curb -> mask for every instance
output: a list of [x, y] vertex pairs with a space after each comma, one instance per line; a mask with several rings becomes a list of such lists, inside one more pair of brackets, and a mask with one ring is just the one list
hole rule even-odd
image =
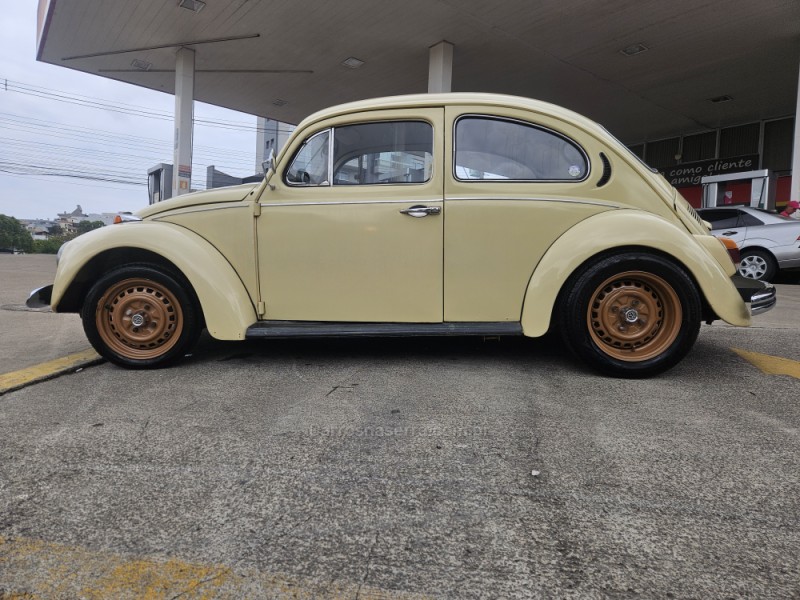
[[0, 375], [0, 396], [19, 389], [73, 372], [105, 361], [91, 348], [84, 351], [12, 372]]

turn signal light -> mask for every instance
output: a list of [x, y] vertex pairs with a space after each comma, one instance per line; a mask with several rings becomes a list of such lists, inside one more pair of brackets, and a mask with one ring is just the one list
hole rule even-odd
[[734, 264], [738, 266], [741, 260], [740, 252], [738, 246], [735, 241], [729, 238], [724, 237], [720, 237], [719, 240], [727, 250], [730, 257]]
[[128, 212], [129, 213], [120, 213], [116, 215], [113, 221], [114, 224], [118, 224], [128, 222], [137, 222], [142, 221], [142, 219]]

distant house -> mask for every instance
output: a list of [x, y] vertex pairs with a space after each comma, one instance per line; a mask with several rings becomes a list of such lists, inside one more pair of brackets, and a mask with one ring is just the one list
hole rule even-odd
[[57, 225], [56, 221], [43, 219], [19, 219], [20, 223], [24, 226], [34, 240], [46, 240], [51, 236], [50, 228]]
[[65, 234], [77, 233], [76, 227], [75, 226], [78, 222], [89, 219], [88, 215], [84, 214], [80, 205], [77, 205], [76, 209], [71, 212], [57, 213], [57, 224], [61, 227]]

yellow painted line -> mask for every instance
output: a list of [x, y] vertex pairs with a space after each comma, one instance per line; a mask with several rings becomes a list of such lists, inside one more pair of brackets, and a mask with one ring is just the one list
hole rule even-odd
[[179, 597], [184, 600], [222, 598], [268, 598], [280, 600], [310, 600], [318, 598], [358, 598], [368, 600], [422, 600], [428, 596], [378, 588], [356, 582], [315, 580], [311, 578], [221, 565], [192, 563], [173, 558], [130, 556], [26, 538], [4, 538], [0, 535], [0, 570], [2, 574], [0, 598], [84, 598], [88, 600], [124, 599], [157, 600]]
[[748, 351], [736, 348], [732, 348], [733, 351], [766, 374], [777, 375], [787, 375], [795, 378], [800, 379], [800, 361], [799, 361]]
[[0, 375], [0, 395], [32, 384], [59, 376], [77, 369], [95, 364], [103, 360], [92, 348], [81, 352], [5, 374]]

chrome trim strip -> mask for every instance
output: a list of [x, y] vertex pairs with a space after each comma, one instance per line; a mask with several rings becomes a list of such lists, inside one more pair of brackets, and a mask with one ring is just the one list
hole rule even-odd
[[[616, 209], [622, 208], [618, 205], [596, 201], [553, 198], [538, 198], [528, 197], [524, 198], [514, 197], [449, 197], [444, 199], [445, 204], [451, 201], [509, 201], [532, 202], [549, 202], [599, 206]], [[328, 205], [384, 204], [403, 204], [437, 202], [443, 202], [442, 197], [426, 198], [416, 198], [404, 200], [375, 200], [353, 201], [309, 202], [293, 202], [289, 201], [282, 203], [260, 203], [261, 207], [313, 206]]]
[[289, 201], [281, 203], [260, 203], [261, 208], [270, 207], [314, 206], [339, 205], [377, 204], [412, 204], [438, 202], [443, 203], [442, 197], [435, 197], [430, 199], [416, 198], [405, 200], [375, 200], [353, 201], [310, 202], [293, 202]]
[[460, 196], [456, 197], [445, 197], [446, 201], [501, 201], [545, 202], [549, 202], [579, 204], [601, 206], [618, 209], [620, 205], [605, 202], [588, 200], [577, 200], [565, 198], [518, 197], [485, 196]]
[[170, 216], [196, 213], [201, 212], [206, 212], [229, 209], [241, 209], [250, 208], [251, 204], [241, 205], [234, 205], [238, 202], [242, 202], [243, 200], [228, 203], [222, 206], [212, 205], [214, 206], [187, 207], [177, 208], [169, 210], [152, 217], [152, 220], [157, 221]]

